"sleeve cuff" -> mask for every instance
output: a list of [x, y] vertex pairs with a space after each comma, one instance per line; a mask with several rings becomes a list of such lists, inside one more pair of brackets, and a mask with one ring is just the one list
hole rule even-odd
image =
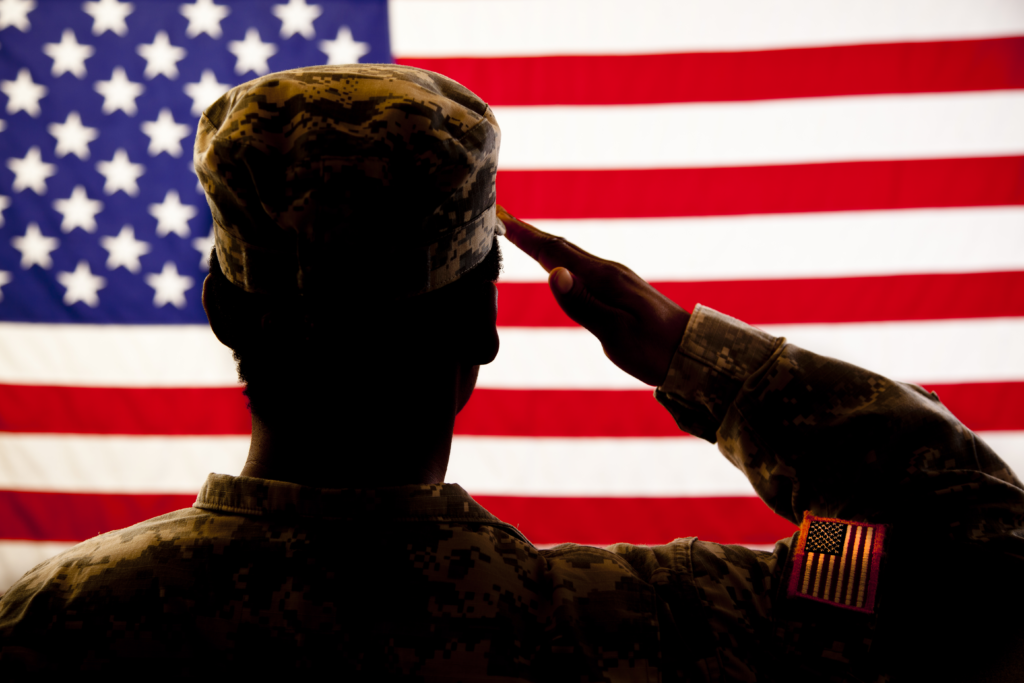
[[682, 430], [713, 443], [717, 440], [716, 433], [725, 415], [747, 378], [761, 368], [784, 341], [733, 318], [698, 304], [691, 316], [679, 346], [674, 355], [665, 382], [655, 389], [655, 397], [671, 414]]

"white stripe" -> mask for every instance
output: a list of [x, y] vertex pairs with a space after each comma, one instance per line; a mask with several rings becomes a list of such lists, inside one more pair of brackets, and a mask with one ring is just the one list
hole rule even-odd
[[249, 447], [249, 436], [212, 436], [196, 437], [71, 435], [2, 433], [0, 437], [0, 490], [35, 490], [100, 493], [173, 493], [196, 494], [210, 472], [238, 475], [244, 465]]
[[507, 170], [717, 167], [730, 166], [1011, 155], [1024, 153], [1024, 90], [982, 92], [784, 99], [750, 102], [601, 106], [559, 106], [495, 107], [495, 114], [503, 132], [499, 168]]
[[18, 323], [0, 322], [0, 383], [52, 385], [142, 387], [191, 387], [232, 386], [238, 383], [234, 360], [229, 349], [219, 343], [207, 325], [73, 325]]
[[[482, 495], [650, 497], [755, 495], [745, 477], [708, 442], [687, 436], [655, 438], [531, 438], [455, 436], [446, 481], [458, 483], [472, 493]], [[128, 437], [1, 434], [0, 439], [0, 489], [92, 493], [173, 493], [195, 495], [210, 471], [238, 475], [244, 462], [249, 437]], [[980, 432], [980, 436], [1016, 471], [1024, 474], [1024, 431]]]
[[[236, 377], [230, 364], [219, 364], [225, 352], [205, 325], [180, 327], [41, 325], [0, 323], [0, 383], [39, 385], [150, 387], [182, 386], [187, 387], [234, 386]], [[845, 360], [893, 378], [922, 383], [1024, 380], [1024, 318], [983, 318], [959, 320], [865, 323], [768, 325], [762, 328], [813, 351]], [[643, 385], [608, 362], [595, 338], [581, 328], [500, 328], [501, 350], [496, 361], [480, 369], [479, 386], [490, 388], [584, 389], [643, 389]], [[181, 354], [182, 346], [195, 350], [189, 354]]]
[[[762, 329], [817, 353], [838, 358], [894, 379], [925, 383], [1004, 381], [1024, 379], [1024, 318], [992, 318], [986, 319], [871, 323], [766, 325]], [[581, 328], [500, 328], [501, 350], [496, 360], [480, 369], [479, 386], [488, 388], [549, 389], [620, 389], [641, 388], [642, 384], [610, 363], [597, 340]]]
[[1024, 34], [1024, 6], [1017, 0], [787, 0], [632, 0], [627, 3], [611, 0], [393, 0], [389, 4], [392, 52], [399, 57], [662, 53], [697, 51], [749, 50], [846, 44], [963, 39]]
[[[593, 254], [626, 264], [648, 281], [684, 281], [835, 277], [935, 273], [980, 272], [1024, 270], [1024, 207], [985, 207], [964, 209], [872, 211], [682, 218], [566, 220], [526, 220], [543, 230], [560, 235]], [[501, 281], [545, 282], [547, 275], [537, 263], [507, 242], [502, 244], [504, 266]]]
[[7, 590], [11, 586], [29, 570], [43, 561], [77, 544], [70, 542], [52, 542], [0, 540], [0, 595], [4, 594]]

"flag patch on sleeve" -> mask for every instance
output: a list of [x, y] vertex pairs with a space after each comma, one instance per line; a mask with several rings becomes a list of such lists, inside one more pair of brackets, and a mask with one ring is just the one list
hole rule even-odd
[[885, 532], [884, 525], [863, 523], [831, 518], [821, 518], [805, 513], [798, 537], [788, 587], [788, 595], [806, 598], [860, 612], [873, 612]]

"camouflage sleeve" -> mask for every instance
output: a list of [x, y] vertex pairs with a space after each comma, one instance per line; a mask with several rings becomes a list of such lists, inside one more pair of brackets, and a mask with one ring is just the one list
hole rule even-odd
[[[654, 393], [683, 430], [717, 444], [722, 454], [746, 475], [756, 492], [778, 514], [798, 524], [805, 514], [886, 525], [887, 531], [874, 614], [860, 614], [787, 595], [784, 584], [793, 564], [794, 537], [779, 542], [771, 553], [699, 541], [692, 541], [689, 571], [710, 629], [709, 659], [729, 678], [750, 679], [770, 670], [791, 680], [874, 679], [902, 670], [913, 679], [927, 669], [941, 678], [956, 670], [963, 680], [985, 679], [978, 666], [1004, 667], [1007, 656], [1024, 665], [1024, 626], [1011, 633], [1001, 624], [1018, 623], [1024, 590], [1017, 588], [1024, 558], [1024, 487], [1008, 466], [979, 438], [956, 419], [932, 393], [802, 349], [700, 305], [694, 311], [664, 384]], [[971, 669], [963, 662], [973, 646]]]
[[[722, 454], [745, 474], [758, 494], [778, 514], [798, 524], [806, 510], [818, 516], [891, 523], [910, 517], [928, 518], [931, 528], [942, 524], [949, 535], [964, 538], [993, 538], [1021, 528], [1022, 484], [1008, 466], [943, 406], [937, 396], [913, 385], [897, 382], [839, 360], [817, 355], [707, 308], [697, 306], [673, 360], [666, 382], [656, 390], [656, 397], [670, 411], [682, 430], [717, 443]], [[985, 506], [970, 503], [984, 499]]]

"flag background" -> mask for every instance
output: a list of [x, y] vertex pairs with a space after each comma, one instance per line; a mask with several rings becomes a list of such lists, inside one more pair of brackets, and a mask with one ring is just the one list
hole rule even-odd
[[[198, 299], [211, 220], [188, 164], [197, 114], [222, 89], [270, 71], [333, 60], [396, 61], [448, 74], [491, 102], [503, 131], [498, 200], [518, 216], [628, 265], [686, 308], [702, 302], [809, 348], [936, 390], [947, 405], [1020, 472], [1024, 467], [1024, 8], [1015, 0], [867, 0], [858, 4], [804, 0], [632, 0], [418, 0], [318, 2], [319, 15], [297, 2], [188, 3], [204, 8], [193, 22], [180, 2], [136, 1], [127, 15], [115, 0], [91, 3], [0, 1], [0, 68], [4, 129], [0, 134], [0, 454], [0, 593], [35, 563], [85, 538], [190, 504], [208, 471], [238, 473], [247, 453], [248, 416], [229, 353], [210, 334]], [[707, 443], [680, 433], [646, 388], [608, 363], [597, 343], [560, 313], [547, 292], [544, 271], [506, 244], [499, 310], [502, 351], [482, 372], [478, 391], [458, 420], [448, 476], [537, 543], [660, 543], [686, 535], [761, 546], [796, 530], [757, 499], [745, 479]], [[122, 108], [111, 108], [100, 81], [117, 86]], [[56, 50], [68, 28], [91, 55], [71, 46]], [[97, 135], [72, 131], [71, 111]]]

